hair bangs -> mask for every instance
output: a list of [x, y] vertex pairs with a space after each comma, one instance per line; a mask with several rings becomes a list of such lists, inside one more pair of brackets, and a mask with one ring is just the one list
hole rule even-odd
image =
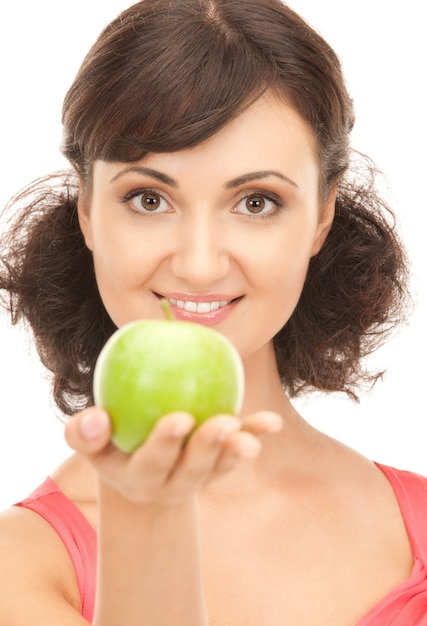
[[[83, 64], [79, 78], [74, 84], [85, 84], [86, 88], [77, 100], [72, 87], [66, 97], [64, 105], [64, 135], [63, 152], [77, 167], [83, 161], [88, 168], [94, 160], [129, 162], [139, 160], [149, 152], [173, 152], [193, 146], [212, 136], [240, 112], [261, 96], [273, 81], [271, 64], [237, 32], [222, 28], [212, 19], [202, 20], [197, 13], [190, 20], [183, 10], [180, 14], [150, 15], [143, 21], [143, 32], [135, 25], [132, 38], [119, 38], [119, 31], [126, 19], [126, 14], [110, 27], [109, 37], [103, 36], [103, 44], [91, 50], [89, 63]], [[171, 22], [170, 29], [176, 36], [168, 39], [160, 36], [157, 29], [164, 33], [168, 18]], [[79, 110], [69, 106], [72, 101], [77, 102]], [[116, 39], [115, 46], [110, 45], [112, 37]], [[72, 136], [67, 134], [67, 128], [72, 128]], [[93, 102], [97, 107], [96, 115], [93, 109]]]

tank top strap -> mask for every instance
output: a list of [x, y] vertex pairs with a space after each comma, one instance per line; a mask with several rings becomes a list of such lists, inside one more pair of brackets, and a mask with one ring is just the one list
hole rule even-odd
[[398, 469], [386, 465], [376, 464], [381, 469], [388, 479], [396, 495], [413, 549], [414, 554], [427, 566], [427, 478], [417, 473]]
[[91, 623], [94, 609], [96, 577], [97, 540], [95, 531], [80, 511], [61, 491], [52, 478], [47, 477], [45, 481], [25, 499], [14, 505], [30, 509], [43, 517], [55, 530], [62, 540], [70, 556], [76, 573], [82, 604], [82, 615]]

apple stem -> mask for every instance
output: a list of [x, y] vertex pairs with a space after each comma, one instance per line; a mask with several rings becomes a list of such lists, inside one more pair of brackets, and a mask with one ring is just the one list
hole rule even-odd
[[169, 301], [165, 298], [162, 298], [161, 302], [160, 303], [164, 314], [167, 320], [171, 321], [175, 319], [172, 313]]

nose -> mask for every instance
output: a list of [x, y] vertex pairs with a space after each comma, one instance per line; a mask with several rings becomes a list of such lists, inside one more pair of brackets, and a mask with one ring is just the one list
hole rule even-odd
[[212, 286], [226, 276], [230, 268], [230, 255], [226, 243], [227, 233], [222, 224], [212, 216], [206, 215], [201, 211], [182, 221], [177, 234], [177, 241], [172, 260], [172, 270], [177, 277], [187, 282], [190, 287], [202, 289], [212, 288]]

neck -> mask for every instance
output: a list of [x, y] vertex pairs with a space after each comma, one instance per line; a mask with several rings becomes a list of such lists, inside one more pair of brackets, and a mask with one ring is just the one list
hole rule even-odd
[[241, 414], [242, 418], [255, 412], [262, 410], [269, 410], [281, 414], [288, 409], [289, 403], [284, 392], [277, 367], [273, 345], [270, 343], [248, 357], [244, 359], [245, 383], [245, 395]]

